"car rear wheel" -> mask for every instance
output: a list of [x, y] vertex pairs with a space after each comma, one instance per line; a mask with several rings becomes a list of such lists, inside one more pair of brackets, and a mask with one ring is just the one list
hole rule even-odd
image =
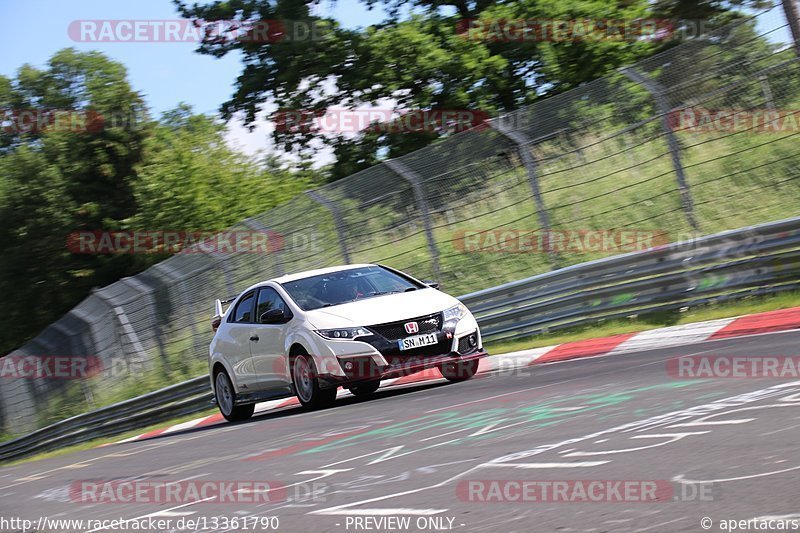
[[337, 387], [326, 388], [322, 388], [313, 358], [306, 354], [300, 354], [295, 356], [292, 362], [292, 378], [296, 394], [298, 399], [303, 406], [310, 409], [318, 409], [327, 407], [333, 404], [336, 398]]
[[479, 359], [473, 359], [473, 360], [462, 362], [450, 363], [443, 365], [440, 370], [444, 378], [452, 382], [458, 382], [467, 380], [471, 378], [476, 374], [479, 363]]
[[354, 396], [359, 397], [368, 396], [376, 392], [380, 386], [380, 380], [374, 380], [361, 383], [349, 388], [350, 391]]
[[255, 404], [241, 405], [235, 405], [236, 398], [236, 394], [226, 370], [220, 370], [216, 373], [215, 380], [215, 393], [217, 404], [223, 417], [229, 421], [241, 421], [251, 418], [254, 412]]

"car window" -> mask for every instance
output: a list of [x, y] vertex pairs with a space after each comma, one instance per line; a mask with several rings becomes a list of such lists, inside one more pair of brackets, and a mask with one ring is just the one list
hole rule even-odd
[[240, 323], [247, 323], [252, 322], [252, 310], [254, 297], [254, 293], [250, 293], [243, 297], [237, 305], [232, 316], [233, 316], [233, 322]]
[[350, 269], [296, 280], [281, 284], [299, 307], [306, 311], [340, 304], [390, 293], [397, 293], [426, 287], [380, 266], [370, 266]]
[[401, 292], [409, 288], [409, 283], [401, 278], [395, 276], [373, 275], [368, 276], [369, 281], [373, 286], [375, 290], [382, 292]]
[[282, 309], [287, 319], [291, 317], [291, 311], [276, 290], [270, 287], [266, 287], [261, 289], [259, 293], [256, 308], [256, 321], [261, 322], [260, 317], [266, 312], [275, 309]]

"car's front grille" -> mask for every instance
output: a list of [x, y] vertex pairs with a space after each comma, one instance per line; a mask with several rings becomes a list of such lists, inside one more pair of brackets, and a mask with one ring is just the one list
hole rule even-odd
[[[434, 333], [441, 330], [443, 319], [442, 313], [436, 313], [430, 315], [384, 324], [368, 326], [369, 329], [389, 340], [396, 340], [411, 336], [429, 333]], [[408, 333], [405, 328], [405, 324], [410, 322], [416, 322], [418, 326], [418, 331], [412, 333]]]

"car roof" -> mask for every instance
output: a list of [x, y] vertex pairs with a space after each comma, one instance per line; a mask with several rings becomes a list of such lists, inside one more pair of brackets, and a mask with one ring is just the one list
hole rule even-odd
[[377, 266], [373, 264], [352, 264], [350, 265], [344, 265], [300, 272], [286, 275], [268, 280], [280, 283], [285, 283], [313, 276], [326, 274], [360, 268]]
[[349, 264], [306, 271], [290, 274], [258, 282], [244, 289], [236, 298], [238, 298], [250, 291], [264, 286], [271, 282], [275, 282], [279, 284], [285, 283], [317, 275], [320, 275], [367, 267], [378, 267], [381, 265], [371, 264]]

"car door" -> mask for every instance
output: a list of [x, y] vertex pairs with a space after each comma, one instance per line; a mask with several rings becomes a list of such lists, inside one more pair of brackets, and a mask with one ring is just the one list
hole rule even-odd
[[[257, 377], [256, 390], [263, 391], [274, 391], [281, 394], [291, 393], [291, 380], [288, 365], [288, 356], [285, 352], [285, 341], [288, 325], [293, 317], [290, 308], [274, 288], [270, 287], [262, 287], [257, 294], [255, 318], [256, 322], [253, 331], [254, 340], [250, 343], [250, 351], [253, 361]], [[283, 311], [283, 316], [278, 318], [265, 316], [269, 311], [274, 315], [277, 310]]]
[[234, 374], [233, 378], [236, 382], [240, 392], [245, 393], [250, 392], [257, 381], [257, 376], [252, 359], [250, 348], [254, 325], [253, 320], [256, 291], [250, 291], [241, 297], [227, 320], [226, 329], [228, 345], [225, 350], [226, 357]]

